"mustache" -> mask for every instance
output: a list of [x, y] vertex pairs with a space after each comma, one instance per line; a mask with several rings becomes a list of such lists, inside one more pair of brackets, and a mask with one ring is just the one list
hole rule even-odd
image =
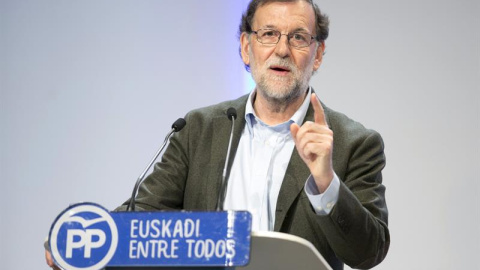
[[268, 59], [266, 63], [266, 67], [269, 68], [273, 66], [282, 66], [287, 68], [292, 72], [296, 73], [297, 71], [296, 67], [293, 62], [289, 59], [281, 58], [274, 58], [272, 59]]

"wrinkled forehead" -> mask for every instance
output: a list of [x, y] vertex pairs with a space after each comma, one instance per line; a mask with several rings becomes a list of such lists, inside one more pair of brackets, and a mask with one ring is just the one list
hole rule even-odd
[[268, 2], [258, 7], [252, 21], [252, 29], [262, 29], [267, 28], [290, 32], [293, 31], [303, 30], [308, 32], [313, 33], [315, 29], [315, 14], [312, 5], [305, 1], [284, 2]]

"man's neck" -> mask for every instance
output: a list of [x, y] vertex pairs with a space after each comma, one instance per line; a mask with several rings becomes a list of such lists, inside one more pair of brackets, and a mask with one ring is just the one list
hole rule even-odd
[[307, 91], [300, 95], [295, 99], [283, 102], [276, 100], [269, 99], [265, 97], [257, 90], [254, 98], [253, 107], [257, 116], [267, 125], [275, 125], [283, 123], [289, 120], [295, 113], [300, 107], [304, 101]]

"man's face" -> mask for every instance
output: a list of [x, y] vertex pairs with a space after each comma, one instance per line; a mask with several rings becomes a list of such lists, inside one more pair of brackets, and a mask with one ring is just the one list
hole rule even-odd
[[[288, 45], [287, 36], [282, 35], [277, 45], [265, 45], [258, 42], [255, 34], [250, 34], [242, 33], [241, 40], [242, 58], [245, 64], [250, 65], [250, 69], [253, 77], [257, 85], [257, 89], [261, 95], [270, 100], [274, 100], [282, 102], [287, 102], [296, 98], [306, 91], [308, 86], [312, 73], [319, 68], [322, 59], [324, 44], [317, 45], [317, 42], [313, 42], [310, 46], [302, 48], [294, 48]], [[266, 4], [258, 8], [253, 19], [252, 28], [255, 32], [260, 29], [272, 29], [277, 30], [284, 34], [300, 31], [309, 33], [315, 36], [315, 17], [313, 9], [311, 5], [303, 1], [297, 1], [284, 3], [280, 2], [274, 2]]]

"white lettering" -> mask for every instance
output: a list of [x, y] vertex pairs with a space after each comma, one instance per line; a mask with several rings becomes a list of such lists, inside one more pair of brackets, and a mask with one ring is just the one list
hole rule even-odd
[[224, 257], [225, 255], [225, 251], [226, 249], [225, 244], [226, 246], [225, 241], [218, 241], [215, 250], [215, 256], [218, 258]]
[[158, 241], [156, 240], [150, 240], [146, 243], [150, 246], [151, 246], [151, 255], [150, 255], [153, 259], [155, 256], [155, 254], [156, 246], [159, 246], [155, 244], [158, 244]]
[[160, 221], [156, 219], [157, 220], [152, 220], [151, 224], [152, 228], [152, 232], [150, 236], [150, 237], [155, 238], [159, 238], [160, 236], [160, 231], [158, 226], [160, 225]]
[[[91, 249], [94, 248], [98, 248], [104, 245], [106, 241], [106, 237], [105, 232], [99, 229], [87, 229], [86, 232], [87, 238], [88, 236], [89, 241], [85, 243], [84, 256], [86, 258], [90, 258], [91, 256]], [[94, 236], [98, 237], [98, 241], [93, 241]]]
[[197, 237], [197, 238], [201, 236], [200, 229], [200, 220], [184, 219], [186, 220], [161, 220], [157, 219], [149, 220], [144, 220], [132, 219], [130, 227], [130, 239], [141, 238], [145, 239], [152, 238], [156, 239], [161, 238], [186, 238]]
[[165, 240], [149, 240], [144, 242], [135, 240], [131, 240], [129, 246], [129, 258], [135, 259], [142, 258], [150, 258], [148, 257], [155, 258], [178, 258], [177, 252], [179, 248], [178, 246], [179, 240], [175, 239], [169, 242]]
[[145, 226], [143, 226], [144, 221], [139, 221], [139, 236], [142, 238], [147, 238], [149, 234], [150, 221], [148, 220], [147, 219]]
[[227, 239], [226, 242], [227, 252], [226, 256], [228, 257], [226, 258], [231, 258], [235, 257], [235, 240], [231, 239]]
[[171, 257], [174, 258], [178, 258], [178, 255], [176, 253], [179, 247], [178, 248], [178, 244], [179, 240], [178, 239], [174, 239], [173, 241], [172, 239], [171, 246]]
[[159, 241], [158, 256], [159, 258], [163, 257], [167, 258], [171, 258], [170, 257], [168, 253], [168, 243], [166, 241], [162, 240]]
[[203, 257], [204, 249], [205, 246], [204, 241], [200, 240], [195, 243], [195, 257], [199, 258]]
[[135, 256], [133, 255], [134, 251], [138, 250], [137, 249], [135, 244], [137, 243], [137, 240], [132, 240], [130, 241], [129, 250], [129, 258], [131, 259], [138, 258], [138, 251]]
[[[84, 258], [91, 258], [91, 248], [98, 248], [104, 245], [106, 240], [106, 235], [102, 230], [98, 229], [88, 229], [84, 231], [79, 229], [71, 229], [67, 231], [66, 258], [72, 258], [72, 250], [78, 248], [84, 247]], [[79, 241], [74, 241], [75, 237], [79, 237]], [[98, 238], [98, 241], [93, 241], [94, 237]]]
[[138, 225], [137, 227], [138, 221], [139, 220], [135, 220], [135, 219], [131, 221], [131, 230], [130, 230], [131, 232], [130, 237], [132, 238], [136, 238], [138, 237], [135, 233], [136, 230], [138, 230]]
[[185, 238], [189, 238], [193, 236], [195, 228], [195, 224], [193, 220], [189, 219], [186, 219], [184, 225], [184, 236]]
[[200, 221], [201, 220], [197, 219], [196, 224], [196, 237], [198, 238], [200, 235]]
[[191, 258], [192, 256], [192, 250], [193, 250], [192, 246], [195, 242], [195, 240], [191, 239], [187, 239], [186, 241], [188, 245], [188, 257]]
[[[69, 229], [67, 233], [66, 254], [66, 258], [72, 258], [72, 250], [75, 248], [80, 248], [84, 246], [86, 242], [85, 239], [85, 235], [86, 235], [84, 231], [79, 229]], [[79, 241], [74, 241], [75, 237], [75, 236], [79, 237]]]
[[[211, 239], [207, 239], [205, 248], [206, 248], [205, 252], [205, 256], [207, 259], [213, 257], [215, 250], [216, 243], [212, 240]], [[223, 241], [224, 240], [220, 240], [219, 242]]]
[[137, 249], [138, 249], [137, 258], [140, 256], [144, 258], [147, 258], [148, 254], [148, 246], [149, 248], [148, 242], [146, 243], [142, 242], [138, 242]]
[[166, 223], [165, 220], [162, 220], [162, 238], [165, 238], [167, 234], [169, 238], [171, 238], [171, 234], [170, 227], [172, 221], [170, 220], [169, 219]]
[[175, 223], [173, 235], [174, 238], [180, 237], [183, 238], [183, 228], [182, 224], [183, 225], [181, 220], [177, 220], [177, 222]]
[[216, 243], [213, 239], [199, 240], [187, 239], [186, 242], [188, 245], [187, 254], [190, 259], [193, 255], [197, 258], [204, 258], [208, 259], [214, 256], [218, 258], [222, 258], [226, 256], [226, 258], [233, 258], [235, 255], [235, 240], [231, 239], [223, 240], [218, 240]]

